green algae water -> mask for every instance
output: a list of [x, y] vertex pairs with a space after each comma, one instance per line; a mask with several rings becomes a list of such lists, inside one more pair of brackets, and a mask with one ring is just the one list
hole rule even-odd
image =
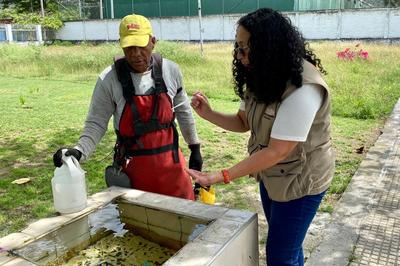
[[175, 252], [174, 250], [161, 246], [156, 243], [149, 241], [142, 237], [134, 234], [129, 231], [122, 237], [116, 237], [111, 234], [99, 240], [99, 241], [83, 250], [79, 251], [76, 255], [63, 264], [72, 266], [83, 265], [115, 265], [146, 266], [161, 265], [172, 256]]
[[[13, 251], [14, 254], [23, 258], [31, 262], [36, 265], [44, 266], [73, 265], [109, 265], [122, 266], [126, 265], [133, 266], [151, 266], [162, 265], [180, 249], [184, 243], [175, 240], [160, 236], [151, 237], [151, 232], [142, 232], [140, 228], [136, 228], [132, 225], [121, 221], [118, 204], [111, 203], [74, 221], [58, 228], [31, 242], [19, 249]], [[206, 225], [195, 221], [193, 225], [192, 231], [187, 240], [190, 242], [206, 229]], [[158, 239], [160, 244], [148, 240], [154, 238]], [[141, 233], [145, 235], [137, 235]]]

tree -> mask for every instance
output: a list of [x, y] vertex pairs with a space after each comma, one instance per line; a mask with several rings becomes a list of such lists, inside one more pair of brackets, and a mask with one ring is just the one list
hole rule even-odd
[[61, 19], [60, 15], [58, 11], [58, 6], [56, 0], [44, 0], [45, 6], [46, 15], [43, 19], [40, 14], [40, 0], [0, 0], [0, 20], [7, 21], [17, 24], [23, 25], [28, 24], [41, 24], [43, 27], [53, 29], [58, 29], [62, 27], [63, 23]]
[[385, 6], [388, 7], [400, 7], [400, 0], [384, 0]]
[[9, 8], [11, 5], [12, 7], [12, 5], [14, 1], [12, 0], [0, 0], [0, 7], [3, 9]]
[[[1, 0], [0, 2], [1, 2], [4, 8], [14, 8], [19, 12], [23, 13], [27, 13], [40, 12], [40, 0]], [[44, 6], [46, 12], [55, 12], [59, 9], [58, 8], [57, 0], [43, 0]]]

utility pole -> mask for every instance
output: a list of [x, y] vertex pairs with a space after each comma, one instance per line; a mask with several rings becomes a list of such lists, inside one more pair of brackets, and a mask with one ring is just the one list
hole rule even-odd
[[203, 32], [202, 25], [202, 21], [201, 4], [201, 0], [198, 0], [198, 8], [199, 24], [200, 41], [200, 44], [201, 56], [203, 56], [203, 43], [202, 30]]
[[114, 0], [110, 0], [110, 7], [111, 15], [111, 19], [114, 19]]
[[82, 16], [82, 5], [81, 0], [78, 0], [78, 7], [79, 17], [81, 20]]
[[103, 16], [103, 9], [102, 0], [99, 0], [99, 7], [100, 15], [100, 19], [101, 19], [105, 18]]
[[40, 0], [41, 12], [41, 16], [44, 17], [44, 5], [43, 0]]

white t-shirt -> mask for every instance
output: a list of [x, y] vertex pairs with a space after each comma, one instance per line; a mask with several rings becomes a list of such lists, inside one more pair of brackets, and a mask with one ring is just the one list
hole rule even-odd
[[151, 76], [151, 70], [150, 70], [143, 73], [131, 73], [133, 84], [135, 88], [135, 91], [136, 95], [148, 95], [152, 93], [152, 89], [154, 89], [155, 85], [155, 83]]
[[[317, 112], [321, 106], [323, 99], [323, 89], [320, 85], [314, 84], [304, 84], [303, 86], [297, 89], [286, 98], [282, 102], [278, 110], [271, 132], [271, 138], [282, 140], [295, 141], [302, 142], [306, 141], [310, 129]], [[241, 100], [240, 110], [245, 111], [245, 102]]]

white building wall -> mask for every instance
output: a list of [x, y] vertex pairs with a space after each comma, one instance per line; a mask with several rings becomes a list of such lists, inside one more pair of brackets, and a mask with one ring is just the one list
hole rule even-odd
[[[301, 31], [303, 35], [306, 39], [340, 39], [340, 18], [341, 12], [337, 11], [332, 12], [310, 13], [299, 14], [297, 20], [297, 24], [295, 24]], [[295, 19], [291, 17], [292, 21]]]
[[190, 30], [188, 26], [188, 22], [186, 17], [179, 17], [177, 18], [172, 18], [160, 19], [161, 28], [161, 32], [157, 36], [155, 31], [155, 33], [154, 33], [156, 37], [161, 36], [163, 40], [186, 40], [184, 41], [190, 40], [189, 36], [191, 35]]
[[80, 21], [68, 22], [56, 33], [57, 39], [66, 40], [118, 40], [119, 38], [118, 30], [119, 26], [119, 20], [92, 20], [90, 21]]
[[387, 22], [386, 18], [387, 14], [387, 10], [382, 10], [382, 12], [370, 11], [366, 10], [365, 12], [350, 12], [342, 13], [342, 25], [341, 38], [384, 38], [385, 29], [387, 26]]
[[223, 21], [223, 25], [224, 31], [223, 40], [233, 40], [235, 39], [236, 29], [236, 24], [239, 19], [242, 16], [238, 15], [232, 15], [230, 16], [225, 16]]
[[399, 35], [400, 37], [400, 9], [395, 9], [397, 10], [392, 10], [389, 14], [388, 33], [388, 38], [398, 38]]
[[[292, 12], [286, 14], [297, 27], [306, 39], [395, 39], [400, 38], [400, 8], [387, 9], [333, 10], [309, 12]], [[57, 38], [63, 40], [79, 41], [90, 40], [119, 40], [118, 31], [119, 19], [117, 20], [99, 20], [67, 22], [63, 28], [57, 32]], [[159, 18], [151, 19], [154, 35], [161, 40], [169, 40], [198, 41], [200, 37], [199, 30], [199, 23], [197, 17], [172, 17], [170, 18]], [[203, 30], [203, 40], [208, 41], [227, 41], [234, 40], [235, 36], [236, 23], [242, 15], [236, 15], [212, 16], [205, 16], [202, 18]]]

